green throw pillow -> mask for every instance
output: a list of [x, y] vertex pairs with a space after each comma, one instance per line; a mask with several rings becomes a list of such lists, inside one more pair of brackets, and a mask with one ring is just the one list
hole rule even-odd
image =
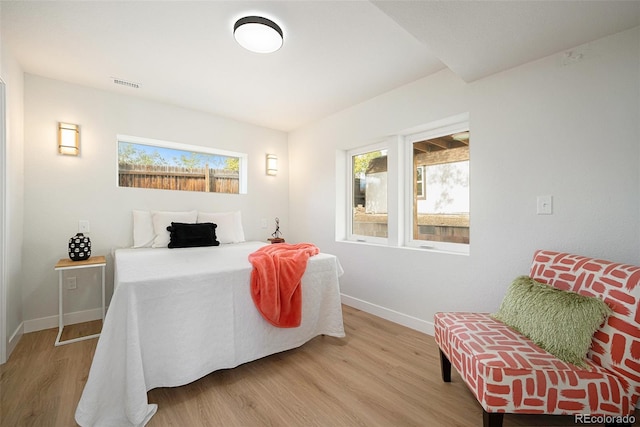
[[588, 367], [584, 360], [590, 347], [593, 335], [612, 311], [608, 305], [599, 298], [584, 296], [574, 292], [566, 291], [538, 282], [527, 276], [517, 277], [510, 286], [497, 313], [493, 317], [523, 334], [539, 346], [560, 359], [580, 367]]

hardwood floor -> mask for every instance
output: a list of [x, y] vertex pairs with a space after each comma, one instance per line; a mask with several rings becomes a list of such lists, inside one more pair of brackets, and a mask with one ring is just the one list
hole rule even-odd
[[[248, 363], [234, 369], [217, 371], [183, 387], [153, 389], [148, 393], [149, 401], [160, 406], [148, 426], [400, 426], [482, 426], [482, 409], [454, 369], [451, 383], [442, 383], [437, 348], [432, 337], [392, 323], [350, 307], [343, 306], [347, 338], [318, 337], [299, 348]], [[0, 426], [75, 426], [73, 415], [87, 377], [97, 340], [89, 340], [57, 347], [53, 346], [57, 328], [24, 335], [7, 364], [0, 366]], [[505, 415], [504, 426], [548, 426], [575, 425], [573, 417]], [[83, 324], [81, 328], [93, 328], [97, 326]], [[69, 337], [80, 332], [70, 330]]]

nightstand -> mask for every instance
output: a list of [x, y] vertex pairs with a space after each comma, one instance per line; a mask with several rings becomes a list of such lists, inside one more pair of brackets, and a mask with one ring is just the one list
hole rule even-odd
[[100, 268], [101, 272], [102, 302], [102, 320], [104, 325], [105, 311], [105, 272], [106, 260], [105, 256], [93, 256], [85, 260], [79, 261], [73, 261], [69, 259], [60, 259], [55, 266], [54, 269], [58, 271], [59, 277], [58, 286], [59, 284], [59, 330], [55, 342], [55, 346], [66, 344], [88, 339], [100, 337], [100, 333], [62, 341], [60, 341], [64, 326], [63, 295], [63, 272], [69, 270], [89, 268]]

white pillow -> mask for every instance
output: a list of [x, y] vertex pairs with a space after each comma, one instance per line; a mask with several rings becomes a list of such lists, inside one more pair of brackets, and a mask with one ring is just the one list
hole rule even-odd
[[153, 228], [155, 236], [152, 245], [153, 248], [167, 247], [170, 240], [170, 233], [166, 228], [171, 225], [171, 222], [190, 223], [196, 223], [198, 214], [196, 210], [191, 211], [177, 212], [155, 211], [151, 212], [152, 216]]
[[151, 212], [149, 211], [133, 210], [133, 247], [136, 248], [151, 247], [155, 236], [153, 225]]
[[200, 223], [210, 222], [217, 225], [216, 232], [216, 236], [218, 241], [223, 244], [230, 243], [237, 243], [244, 242], [245, 238], [242, 225], [241, 215], [241, 211], [236, 211], [232, 212], [214, 213], [198, 212], [197, 222]]

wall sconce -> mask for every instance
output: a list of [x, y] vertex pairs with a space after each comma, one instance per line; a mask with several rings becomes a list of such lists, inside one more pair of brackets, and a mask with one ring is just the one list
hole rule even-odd
[[58, 151], [60, 154], [77, 156], [79, 153], [79, 126], [75, 124], [65, 123], [60, 122], [58, 125]]
[[274, 154], [267, 154], [266, 157], [266, 174], [269, 175], [273, 176], [277, 175], [278, 168], [277, 163], [278, 160], [276, 155]]

